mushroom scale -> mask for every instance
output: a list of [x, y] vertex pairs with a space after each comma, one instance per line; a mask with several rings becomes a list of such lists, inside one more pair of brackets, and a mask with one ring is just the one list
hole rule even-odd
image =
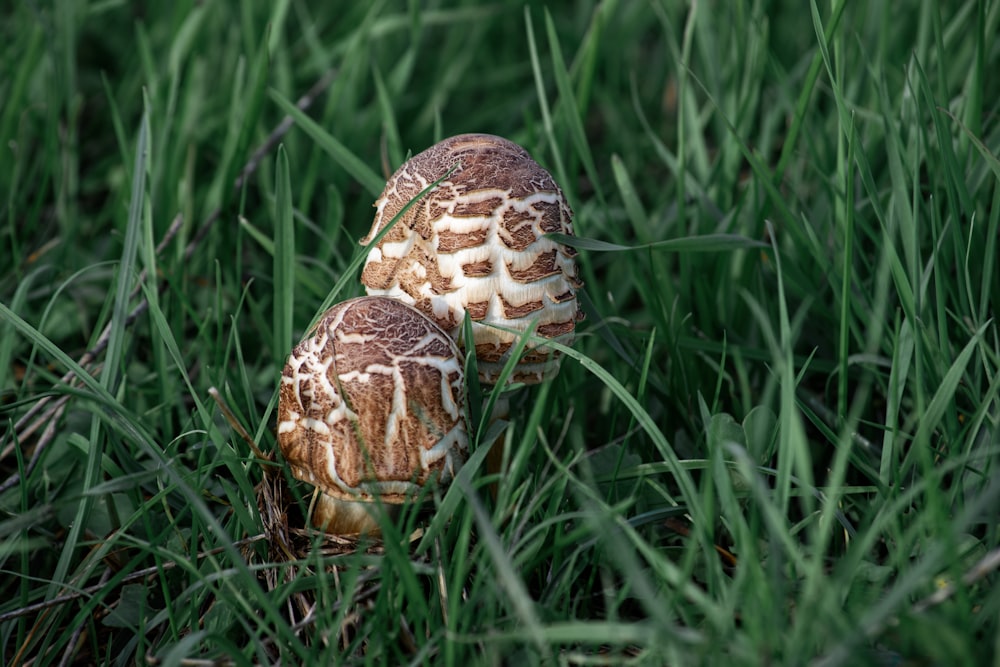
[[[504, 356], [522, 333], [535, 321], [537, 335], [570, 343], [578, 320], [584, 319], [575, 295], [582, 284], [577, 275], [574, 249], [545, 238], [546, 232], [572, 233], [572, 211], [551, 175], [534, 161], [522, 147], [503, 138], [485, 134], [463, 134], [446, 139], [410, 159], [393, 174], [375, 205], [377, 212], [370, 232], [360, 243], [368, 245], [419, 192], [447, 174], [443, 181], [411, 206], [370, 251], [361, 277], [369, 295], [384, 295], [413, 304], [456, 339], [466, 312], [470, 315], [481, 382], [494, 385], [504, 365]], [[530, 343], [510, 380], [534, 384], [557, 373], [559, 360], [548, 348]]]
[[294, 348], [282, 372], [278, 408], [278, 444], [295, 477], [318, 487], [322, 494], [311, 519], [318, 528], [337, 534], [377, 531], [377, 522], [368, 510], [376, 497], [388, 505], [408, 502], [435, 475], [440, 482], [448, 482], [465, 461], [468, 443], [463, 411], [465, 385], [461, 354], [452, 339], [420, 311], [399, 301], [382, 297], [361, 297], [336, 304], [324, 314], [310, 335]]

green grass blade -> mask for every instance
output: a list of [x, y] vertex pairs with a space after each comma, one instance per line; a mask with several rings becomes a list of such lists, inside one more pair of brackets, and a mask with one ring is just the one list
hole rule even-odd
[[280, 360], [292, 350], [292, 327], [294, 319], [294, 298], [296, 257], [295, 236], [290, 170], [287, 153], [283, 147], [279, 147], [277, 158], [277, 172], [275, 192], [274, 245], [274, 344], [273, 357]]
[[309, 137], [315, 141], [318, 146], [338, 162], [345, 171], [361, 185], [372, 198], [377, 198], [381, 193], [385, 185], [385, 181], [344, 145], [277, 91], [271, 90], [271, 97], [286, 114], [293, 118], [296, 124], [304, 130]]

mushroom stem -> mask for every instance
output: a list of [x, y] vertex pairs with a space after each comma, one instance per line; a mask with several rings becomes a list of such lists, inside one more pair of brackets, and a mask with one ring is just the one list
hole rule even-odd
[[366, 533], [375, 536], [379, 535], [381, 531], [376, 512], [385, 511], [391, 519], [398, 513], [399, 505], [339, 499], [317, 490], [311, 516], [311, 521], [314, 527], [329, 534], [346, 535]]

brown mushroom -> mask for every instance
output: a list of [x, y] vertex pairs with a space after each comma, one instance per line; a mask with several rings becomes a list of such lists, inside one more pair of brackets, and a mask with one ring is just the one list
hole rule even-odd
[[[574, 260], [576, 250], [544, 237], [547, 232], [572, 233], [572, 214], [563, 194], [549, 173], [537, 164], [523, 148], [503, 138], [485, 134], [463, 134], [446, 139], [410, 159], [393, 174], [376, 204], [377, 212], [370, 232], [361, 242], [367, 245], [421, 191], [442, 177], [446, 178], [407, 210], [391, 230], [369, 252], [361, 278], [369, 295], [385, 295], [414, 305], [457, 339], [466, 311], [470, 315], [481, 383], [494, 385], [505, 363], [505, 356], [520, 334], [535, 322], [537, 336], [569, 342], [582, 315], [575, 295], [581, 285]], [[545, 347], [531, 342], [510, 379], [515, 382], [536, 383], [557, 373], [560, 358]]]
[[278, 410], [278, 444], [295, 477], [316, 486], [320, 494], [312, 516], [313, 525], [332, 534], [378, 532], [378, 520], [373, 516], [374, 499], [391, 506], [411, 501], [428, 481], [448, 482], [465, 461], [468, 443], [463, 411], [465, 387], [461, 355], [452, 339], [425, 315], [400, 301], [381, 297], [361, 297], [343, 302], [328, 310], [307, 338], [293, 349], [281, 376]]

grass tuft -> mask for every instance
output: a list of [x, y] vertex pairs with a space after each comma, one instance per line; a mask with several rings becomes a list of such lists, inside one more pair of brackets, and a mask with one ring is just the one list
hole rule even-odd
[[[1000, 96], [999, 3], [983, 0], [889, 8], [878, 3], [628, 2], [380, 2], [333, 6], [251, 0], [223, 3], [15, 2], [0, 25], [0, 378], [0, 659], [3, 664], [607, 664], [984, 665], [1000, 661], [1000, 483], [1000, 279]], [[326, 307], [357, 294], [374, 200], [400, 162], [448, 135], [478, 131], [503, 135], [526, 147], [559, 181], [575, 211], [575, 238], [555, 239], [578, 249], [585, 319], [554, 380], [504, 395], [474, 383], [475, 357], [467, 359], [474, 448], [455, 481], [384, 525], [383, 541], [316, 536], [304, 528], [311, 492], [282, 467], [273, 430], [279, 372], [291, 347]], [[494, 404], [510, 401], [509, 425], [491, 422]], [[489, 448], [503, 445], [499, 474], [486, 464]]]

